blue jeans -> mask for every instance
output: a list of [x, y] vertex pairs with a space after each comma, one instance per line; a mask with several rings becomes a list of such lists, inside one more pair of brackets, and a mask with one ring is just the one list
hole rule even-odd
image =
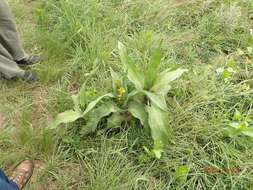
[[18, 186], [12, 181], [8, 179], [8, 178], [2, 170], [0, 170], [0, 190], [19, 190]]

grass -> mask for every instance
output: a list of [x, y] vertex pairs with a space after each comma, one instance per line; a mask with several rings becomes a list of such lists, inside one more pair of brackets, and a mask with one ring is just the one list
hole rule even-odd
[[[127, 1], [119, 0], [93, 0], [81, 1], [77, 0], [43, 1], [11, 0], [11, 4], [27, 50], [32, 53], [42, 54], [45, 60], [41, 65], [30, 68], [40, 76], [41, 82], [34, 84], [27, 84], [21, 81], [0, 81], [0, 112], [5, 118], [5, 124], [0, 133], [0, 167], [6, 169], [9, 174], [14, 165], [24, 158], [35, 159], [38, 167], [30, 184], [26, 189], [45, 189], [56, 190], [72, 189], [99, 190], [106, 189], [110, 190], [127, 189], [141, 190], [192, 189], [227, 189], [240, 190], [251, 189], [253, 182], [252, 139], [244, 136], [229, 138], [224, 136], [222, 128], [227, 127], [236, 109], [253, 119], [252, 105], [253, 101], [252, 86], [253, 55], [248, 48], [253, 46], [253, 36], [249, 33], [253, 23], [252, 1], [228, 0], [195, 1], [173, 0], [144, 0]], [[78, 128], [83, 122], [71, 124], [54, 131], [48, 131], [46, 127], [57, 113], [72, 107], [70, 95], [77, 92], [85, 81], [89, 90], [103, 93], [110, 89], [111, 80], [108, 67], [120, 70], [119, 59], [116, 48], [119, 40], [125, 43], [131, 50], [133, 58], [141, 64], [146, 64], [149, 57], [148, 50], [153, 41], [162, 41], [163, 68], [174, 67], [188, 68], [189, 72], [181, 79], [175, 83], [167, 98], [170, 109], [168, 126], [173, 129], [173, 137], [161, 160], [155, 160], [147, 155], [143, 149], [143, 145], [152, 143], [151, 139], [142, 135], [141, 129], [130, 128], [114, 135], [101, 133], [83, 138], [78, 135]], [[236, 73], [226, 80], [218, 80], [216, 70], [220, 68], [225, 68], [232, 65]], [[224, 170], [225, 172], [209, 172], [209, 167]]]

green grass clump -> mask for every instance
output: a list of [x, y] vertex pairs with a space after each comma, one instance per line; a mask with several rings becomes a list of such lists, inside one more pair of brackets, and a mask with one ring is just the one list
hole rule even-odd
[[[11, 3], [28, 52], [42, 53], [46, 62], [32, 68], [41, 78], [40, 84], [26, 84], [20, 81], [15, 82], [1, 81], [0, 88], [0, 117], [4, 114], [5, 122], [0, 137], [0, 166], [10, 172], [13, 165], [26, 157], [42, 161], [42, 167], [34, 176], [28, 189], [68, 189], [107, 190], [130, 189], [139, 190], [194, 189], [227, 189], [240, 190], [252, 189], [253, 183], [252, 161], [253, 139], [242, 133], [228, 136], [225, 129], [231, 126], [235, 113], [241, 113], [242, 118], [250, 118], [246, 121], [251, 127], [253, 116], [252, 106], [253, 102], [253, 37], [250, 31], [253, 25], [253, 2], [244, 0], [214, 0], [210, 1], [176, 0], [137, 0], [133, 1], [121, 0], [61, 0], [35, 1], [31, 2], [14, 0]], [[137, 68], [146, 68], [151, 56], [150, 51], [154, 44], [159, 44], [163, 55], [160, 71], [169, 68], [185, 68], [189, 70], [183, 77], [172, 83], [172, 88], [166, 97], [168, 108], [168, 118], [167, 127], [172, 129], [172, 134], [161, 159], [154, 159], [143, 146], [152, 146], [152, 139], [147, 135], [143, 135], [142, 130], [136, 122], [130, 122], [119, 130], [113, 131], [100, 131], [88, 136], [79, 136], [79, 130], [87, 124], [82, 119], [52, 131], [46, 129], [57, 113], [73, 108], [71, 95], [76, 94], [84, 83], [87, 88], [87, 102], [111, 90], [112, 79], [110, 75], [110, 67], [119, 73], [123, 70], [117, 48], [118, 41], [124, 42], [129, 50], [129, 55], [137, 64]], [[103, 128], [106, 121], [102, 120], [98, 127]]]

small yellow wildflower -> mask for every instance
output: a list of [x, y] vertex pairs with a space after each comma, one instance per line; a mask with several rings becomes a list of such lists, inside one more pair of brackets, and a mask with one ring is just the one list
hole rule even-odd
[[119, 87], [121, 88], [118, 88], [118, 98], [120, 99], [125, 95], [126, 91], [123, 87]]

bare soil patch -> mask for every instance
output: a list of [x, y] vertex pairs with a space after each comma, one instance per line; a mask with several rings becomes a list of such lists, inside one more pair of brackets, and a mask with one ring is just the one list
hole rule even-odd
[[0, 113], [0, 129], [4, 127], [6, 122], [6, 116], [2, 113]]

